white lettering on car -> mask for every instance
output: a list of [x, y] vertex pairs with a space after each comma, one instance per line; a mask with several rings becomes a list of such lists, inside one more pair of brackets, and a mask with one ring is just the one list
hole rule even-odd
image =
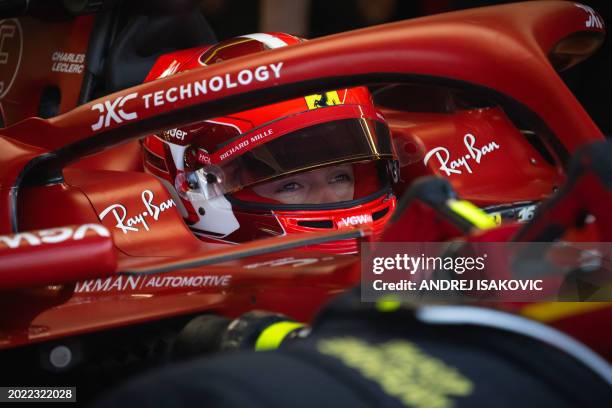
[[83, 224], [74, 229], [71, 227], [61, 227], [31, 232], [17, 233], [19, 234], [0, 236], [0, 247], [3, 245], [11, 249], [15, 249], [20, 248], [24, 242], [29, 246], [38, 246], [44, 244], [58, 244], [70, 240], [78, 241], [83, 239], [88, 231], [93, 231], [98, 235], [104, 237], [109, 237], [110, 233], [104, 226], [96, 224]]
[[279, 63], [256, 67], [253, 71], [248, 69], [240, 71], [235, 78], [230, 74], [226, 74], [222, 76], [214, 76], [209, 79], [205, 79], [158, 91], [142, 95], [143, 102], [146, 110], [152, 107], [162, 106], [167, 103], [173, 103], [179, 100], [183, 100], [208, 94], [208, 92], [218, 92], [224, 89], [229, 89], [237, 87], [239, 85], [249, 85], [254, 79], [259, 82], [264, 82], [269, 80], [272, 76], [277, 79], [280, 77], [280, 73], [283, 63]]
[[[236, 74], [229, 73], [180, 85], [163, 90], [144, 94], [140, 96], [144, 104], [144, 109], [148, 109], [174, 103], [207, 94], [211, 92], [215, 93], [223, 90], [251, 84], [254, 80], [258, 82], [264, 82], [280, 78], [283, 62], [259, 66], [253, 69], [244, 69]], [[108, 127], [114, 122], [118, 124], [139, 118], [136, 112], [126, 112], [123, 108], [126, 101], [136, 98], [139, 93], [133, 93], [125, 96], [120, 96], [114, 99], [94, 104], [91, 109], [99, 112], [100, 116], [95, 124], [90, 127], [95, 131]], [[168, 75], [165, 70], [160, 78]]]
[[283, 266], [300, 267], [316, 263], [320, 261], [326, 261], [334, 259], [333, 257], [313, 258], [302, 258], [287, 257], [283, 258], [249, 264], [244, 266], [245, 269], [254, 269], [264, 267], [276, 267]]
[[162, 213], [176, 206], [172, 198], [157, 204], [154, 203], [154, 193], [150, 190], [144, 190], [141, 195], [141, 198], [146, 211], [130, 217], [128, 217], [128, 212], [125, 206], [121, 204], [114, 204], [107, 207], [98, 215], [102, 221], [108, 214], [112, 214], [116, 222], [115, 227], [119, 229], [125, 234], [129, 232], [136, 232], [140, 231], [140, 225], [147, 231], [151, 230], [147, 219], [151, 218], [156, 222]]
[[500, 149], [500, 146], [494, 141], [480, 147], [476, 147], [476, 139], [474, 135], [468, 133], [464, 137], [464, 144], [468, 153], [452, 160], [449, 150], [444, 147], [439, 146], [429, 151], [423, 159], [425, 166], [431, 158], [435, 156], [439, 165], [439, 170], [443, 171], [448, 176], [455, 174], [462, 174], [462, 168], [472, 175], [473, 171], [470, 161], [479, 164], [483, 157], [495, 151]]
[[51, 71], [56, 72], [74, 74], [82, 74], [84, 70], [85, 54], [81, 53], [72, 53], [60, 51], [57, 51], [52, 54], [52, 66]]
[[517, 217], [517, 221], [520, 222], [526, 222], [530, 221], [534, 217], [537, 207], [536, 205], [529, 205], [531, 206], [526, 206], [522, 208], [518, 211]]
[[175, 74], [178, 69], [180, 65], [178, 61], [177, 60], [173, 60], [171, 64], [165, 69], [159, 77], [159, 78], [163, 78]]
[[77, 282], [74, 293], [108, 292], [122, 292], [126, 291], [137, 292], [149, 292], [156, 289], [183, 288], [228, 287], [231, 283], [232, 275], [202, 275], [196, 276], [191, 275], [187, 276], [116, 276], [105, 278]]
[[120, 96], [111, 101], [111, 100], [104, 101], [104, 103], [98, 103], [93, 105], [91, 109], [99, 111], [100, 115], [97, 122], [91, 126], [92, 130], [96, 131], [104, 127], [105, 128], [110, 126], [112, 120], [117, 123], [121, 123], [125, 120], [126, 121], [136, 119], [138, 116], [136, 112], [131, 112], [129, 113], [124, 111], [123, 107], [127, 101], [137, 97], [139, 93], [131, 93], [124, 96]]

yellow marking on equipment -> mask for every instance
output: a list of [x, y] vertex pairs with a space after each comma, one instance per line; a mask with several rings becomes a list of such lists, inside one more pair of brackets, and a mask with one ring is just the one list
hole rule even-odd
[[397, 310], [401, 307], [401, 302], [397, 301], [394, 297], [390, 296], [386, 296], [388, 297], [384, 297], [377, 301], [375, 306], [378, 311], [384, 313], [393, 312]]
[[443, 361], [427, 354], [413, 343], [401, 340], [395, 340], [378, 344], [371, 344], [353, 337], [323, 339], [316, 344], [319, 352], [339, 359], [346, 365], [357, 370], [365, 377], [379, 384], [386, 393], [397, 398], [407, 407], [426, 408], [446, 408], [454, 405], [453, 397], [458, 397], [470, 395], [474, 388], [473, 382], [456, 369]]
[[256, 341], [255, 348], [256, 351], [260, 351], [277, 349], [288, 334], [297, 329], [304, 327], [305, 324], [291, 321], [281, 321], [271, 325], [262, 331]]
[[447, 201], [447, 204], [451, 210], [480, 229], [488, 229], [496, 227], [496, 223], [493, 218], [469, 201], [452, 199]]

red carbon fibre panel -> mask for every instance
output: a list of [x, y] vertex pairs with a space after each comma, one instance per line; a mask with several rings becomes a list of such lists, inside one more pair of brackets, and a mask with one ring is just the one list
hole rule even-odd
[[2, 25], [6, 27], [8, 36], [3, 37], [2, 51], [8, 55], [8, 64], [0, 65], [0, 78], [3, 78], [4, 84], [0, 92], [6, 123], [10, 125], [32, 116], [38, 115], [40, 98], [46, 87], [57, 87], [61, 93], [59, 113], [63, 113], [72, 109], [77, 103], [85, 70], [85, 60], [90, 32], [93, 26], [94, 17], [89, 15], [76, 18], [72, 24], [67, 24], [63, 21], [43, 21], [39, 19], [27, 17], [5, 20]]
[[410, 181], [423, 174], [435, 175], [447, 178], [461, 197], [483, 206], [494, 204], [527, 201], [539, 201], [549, 196], [564, 180], [561, 163], [548, 163], [541, 155], [512, 124], [500, 108], [487, 108], [461, 111], [451, 114], [430, 114], [384, 111], [385, 117], [390, 120], [401, 164], [402, 158], [409, 163], [401, 168], [402, 178]]
[[86, 195], [101, 223], [111, 231], [115, 244], [123, 253], [133, 256], [178, 256], [212, 248], [213, 244], [206, 245], [196, 238], [186, 226], [174, 200], [158, 179], [148, 174], [135, 172], [91, 171], [86, 172], [73, 170], [65, 172], [67, 183], [79, 189]]
[[[165, 274], [133, 276], [126, 275], [82, 281], [75, 285], [6, 293], [0, 300], [0, 308], [13, 307], [17, 304], [28, 305], [10, 314], [0, 314], [0, 349], [63, 337], [180, 315], [206, 311], [234, 317], [253, 309], [274, 310], [302, 321], [309, 321], [325, 301], [359, 280], [358, 258], [295, 250], [254, 257], [199, 269], [185, 269]], [[153, 257], [123, 259], [120, 269], [155, 262]], [[87, 316], [87, 319], [75, 319], [74, 316]]]

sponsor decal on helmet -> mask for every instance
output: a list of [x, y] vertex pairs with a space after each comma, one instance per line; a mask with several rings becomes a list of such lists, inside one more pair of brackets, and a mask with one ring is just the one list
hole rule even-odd
[[249, 141], [250, 140], [246, 139], [237, 144], [237, 145], [233, 146], [221, 154], [220, 155], [220, 160], [223, 160], [228, 158], [237, 152], [241, 151], [241, 150], [249, 145]]
[[426, 166], [428, 162], [433, 156], [437, 159], [439, 166], [439, 170], [444, 172], [447, 177], [453, 174], [462, 174], [464, 170], [471, 174], [473, 173], [471, 162], [480, 164], [482, 159], [487, 155], [501, 148], [495, 141], [490, 142], [483, 146], [476, 147], [476, 137], [472, 134], [467, 133], [464, 137], [464, 144], [468, 154], [452, 159], [449, 150], [441, 146], [435, 148], [429, 151], [425, 156], [423, 160]]
[[337, 223], [338, 228], [342, 228], [360, 225], [365, 224], [372, 223], [373, 221], [371, 214], [363, 214], [359, 215], [346, 217], [342, 217]]
[[[283, 62], [259, 66], [253, 69], [244, 69], [235, 74], [230, 73], [196, 81], [139, 96], [144, 103], [144, 109], [161, 106], [170, 103], [196, 98], [210, 92], [215, 93], [227, 89], [248, 85], [254, 81], [263, 82], [280, 78]], [[122, 108], [126, 102], [137, 97], [139, 93], [132, 93], [125, 96], [120, 96], [112, 100], [107, 100], [102, 103], [94, 104], [91, 109], [99, 111], [100, 115], [96, 123], [92, 126], [92, 130], [96, 131], [110, 126], [114, 122], [119, 123], [139, 118], [136, 112], [127, 112]]]
[[219, 155], [218, 161], [222, 161], [227, 159], [246, 148], [250, 145], [256, 143], [260, 143], [264, 139], [274, 134], [274, 130], [272, 128], [268, 128], [253, 135], [243, 140], [242, 139], [236, 144], [231, 145], [228, 149], [221, 153]]
[[104, 209], [99, 215], [102, 221], [108, 214], [112, 214], [116, 221], [115, 227], [119, 229], [125, 234], [129, 232], [138, 232], [143, 227], [146, 231], [150, 231], [149, 219], [157, 221], [162, 213], [176, 206], [176, 204], [173, 199], [169, 199], [160, 203], [155, 203], [154, 198], [154, 193], [150, 190], [144, 190], [140, 195], [146, 211], [130, 217], [126, 208], [121, 204], [113, 204]]
[[209, 153], [206, 149], [198, 148], [196, 152], [196, 156], [197, 162], [198, 162], [205, 165], [210, 165], [211, 163], [211, 158]]
[[188, 133], [180, 129], [176, 128], [164, 131], [161, 133], [163, 138], [168, 141], [176, 140], [180, 141], [184, 141]]
[[596, 11], [592, 8], [588, 6], [581, 4], [575, 3], [576, 7], [580, 8], [586, 12], [588, 17], [585, 23], [585, 28], [597, 28], [602, 29], [604, 28], [604, 24], [603, 20]]
[[183, 288], [225, 287], [230, 286], [232, 275], [189, 275], [187, 276], [118, 276], [77, 282], [74, 293], [110, 292], [116, 291], [117, 292], [130, 291], [134, 292], [143, 291], [147, 292], [156, 289]]
[[317, 94], [305, 96], [305, 98], [307, 105], [310, 110], [315, 109], [322, 107], [331, 106], [342, 104], [337, 91], [330, 91], [322, 94]]
[[[278, 121], [262, 128], [254, 129], [235, 138], [220, 150], [209, 155], [198, 155], [197, 159], [199, 163], [204, 164], [212, 163], [217, 164], [232, 158], [237, 154], [254, 148], [286, 134], [289, 125], [287, 123], [293, 120], [292, 127], [301, 127], [303, 124], [302, 120], [313, 120], [311, 119], [302, 119], [307, 116], [295, 115], [292, 119], [288, 119], [279, 123]], [[324, 114], [333, 120], [338, 120], [341, 118], [352, 118], [356, 117], [367, 118], [372, 118], [376, 117], [376, 111], [360, 105], [359, 109], [349, 105], [344, 105], [336, 108], [338, 110], [332, 113], [328, 111]], [[317, 112], [310, 110], [303, 113], [306, 115], [311, 115]], [[324, 115], [321, 114], [318, 119]]]
[[91, 231], [102, 237], [109, 237], [110, 233], [104, 226], [97, 224], [85, 224], [75, 228], [69, 227], [61, 227], [31, 232], [17, 233], [19, 234], [0, 236], [0, 247], [4, 246], [11, 249], [16, 249], [21, 247], [25, 242], [27, 246], [38, 246], [44, 244], [56, 244], [71, 240], [79, 241], [84, 238], [88, 231]]

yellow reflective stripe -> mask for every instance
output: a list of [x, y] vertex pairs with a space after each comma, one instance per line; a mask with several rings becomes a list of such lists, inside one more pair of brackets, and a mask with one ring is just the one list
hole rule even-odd
[[282, 321], [273, 324], [264, 329], [257, 339], [255, 345], [255, 350], [259, 351], [277, 349], [288, 334], [294, 330], [304, 327], [305, 324], [291, 321]]
[[545, 322], [551, 322], [562, 319], [600, 309], [607, 307], [612, 307], [612, 303], [608, 302], [548, 302], [544, 303], [536, 303], [525, 306], [520, 310], [520, 314], [538, 321]]
[[451, 210], [463, 218], [467, 220], [480, 229], [489, 229], [497, 226], [493, 217], [490, 216], [469, 201], [452, 199], [447, 201], [447, 204]]

